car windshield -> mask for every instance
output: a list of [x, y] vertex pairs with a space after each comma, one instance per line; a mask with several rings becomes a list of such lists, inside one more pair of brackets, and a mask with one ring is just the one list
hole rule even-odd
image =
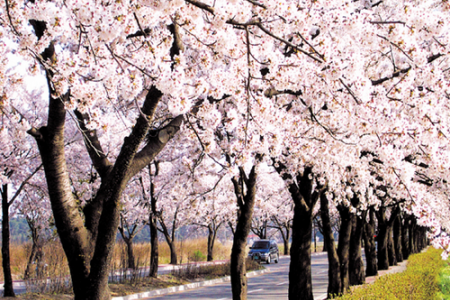
[[252, 247], [252, 249], [268, 249], [270, 245], [270, 242], [266, 241], [258, 241], [254, 242], [254, 243]]

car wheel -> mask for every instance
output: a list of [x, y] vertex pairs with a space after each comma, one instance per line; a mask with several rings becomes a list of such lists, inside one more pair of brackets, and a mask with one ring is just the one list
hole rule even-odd
[[274, 261], [276, 263], [280, 262], [279, 261], [279, 256], [277, 253], [276, 258]]
[[270, 264], [271, 262], [270, 254], [267, 259], [267, 264]]

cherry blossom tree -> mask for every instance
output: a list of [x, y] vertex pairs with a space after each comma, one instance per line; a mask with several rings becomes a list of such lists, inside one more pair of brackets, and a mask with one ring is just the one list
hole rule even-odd
[[38, 180], [34, 180], [24, 188], [24, 195], [19, 202], [15, 202], [15, 209], [18, 213], [20, 215], [26, 219], [31, 234], [32, 244], [31, 250], [26, 268], [24, 274], [24, 279], [29, 279], [33, 273], [32, 269], [33, 263], [36, 263], [36, 275], [39, 277], [43, 272], [43, 248], [46, 242], [51, 239], [53, 235], [52, 230], [52, 213], [45, 186], [42, 186], [43, 180], [43, 174], [39, 174]]
[[147, 225], [148, 215], [148, 211], [145, 207], [144, 199], [141, 193], [140, 182], [137, 180], [130, 182], [130, 183], [125, 191], [122, 201], [123, 201], [122, 208], [120, 214], [120, 223], [118, 228], [119, 232], [127, 247], [128, 263], [128, 268], [136, 269], [135, 258], [134, 254], [133, 241], [137, 234]]

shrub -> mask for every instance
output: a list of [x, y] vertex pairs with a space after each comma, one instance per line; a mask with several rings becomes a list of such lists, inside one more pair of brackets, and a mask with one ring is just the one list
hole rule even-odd
[[196, 262], [203, 261], [207, 258], [206, 257], [200, 250], [196, 250], [191, 256], [190, 258], [192, 262], [193, 261]]
[[386, 275], [377, 279], [375, 283], [358, 288], [353, 289], [350, 293], [337, 299], [345, 300], [368, 299], [366, 300], [395, 299], [404, 300], [402, 299], [426, 300], [435, 299], [439, 289], [438, 281], [439, 273], [445, 263], [440, 256], [441, 251], [430, 247], [426, 252], [417, 254], [411, 255], [408, 260], [407, 270], [401, 273]]

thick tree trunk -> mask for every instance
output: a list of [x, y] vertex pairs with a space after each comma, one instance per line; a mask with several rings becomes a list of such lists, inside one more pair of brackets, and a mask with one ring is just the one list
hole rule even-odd
[[377, 246], [377, 254], [378, 266], [378, 270], [388, 270], [389, 266], [388, 253], [388, 248], [387, 250], [388, 244], [388, 232], [387, 234], [388, 229], [386, 224], [380, 224], [380, 221], [378, 224]]
[[401, 215], [399, 214], [394, 221], [393, 228], [393, 232], [394, 246], [397, 262], [401, 262], [403, 261], [402, 240], [402, 230]]
[[393, 266], [397, 265], [397, 261], [396, 254], [394, 246], [393, 231], [393, 226], [389, 226], [388, 237], [388, 252], [389, 266]]
[[2, 257], [2, 261], [4, 280], [4, 288], [3, 297], [15, 297], [15, 293], [14, 293], [12, 276], [11, 272], [10, 255], [10, 238], [9, 215], [9, 210], [10, 204], [8, 201], [8, 185], [4, 184], [1, 189], [2, 199]]
[[349, 259], [350, 243], [352, 227], [351, 216], [349, 208], [345, 207], [338, 207], [341, 219], [341, 223], [339, 232], [338, 253], [340, 264], [340, 271], [341, 275], [342, 289], [343, 293], [346, 293], [349, 289], [350, 284], [349, 275]]
[[366, 276], [374, 276], [378, 275], [377, 258], [377, 254], [375, 240], [374, 238], [375, 234], [375, 214], [372, 207], [370, 208], [369, 215], [369, 222], [365, 222], [363, 226], [364, 230], [364, 243], [366, 262]]
[[[313, 209], [318, 199], [326, 187], [324, 186], [317, 186], [315, 191], [313, 191], [314, 178], [311, 167], [307, 166], [304, 170], [303, 174], [298, 174], [296, 180], [298, 184], [290, 183], [288, 188], [294, 202], [294, 213], [292, 231], [292, 243], [290, 251], [291, 257], [289, 276], [289, 299], [292, 300], [296, 299], [313, 300], [311, 272], [311, 245], [312, 231]], [[284, 177], [283, 179], [292, 179]]]
[[[233, 300], [247, 300], [247, 281], [245, 259], [246, 261], [246, 254], [245, 249], [247, 242], [247, 237], [251, 228], [251, 222], [254, 208], [256, 189], [256, 182], [257, 174], [254, 165], [248, 177], [248, 179], [242, 167], [240, 170], [240, 175], [239, 179], [233, 177], [232, 181], [233, 183], [239, 209], [236, 227], [234, 235], [230, 261], [230, 274]], [[244, 183], [246, 188], [246, 192], [245, 194]]]
[[311, 248], [312, 226], [312, 216], [311, 212], [305, 211], [301, 206], [295, 205], [294, 210], [292, 243], [290, 251], [291, 259], [289, 277], [289, 299], [309, 299], [313, 300], [311, 276]]
[[[386, 207], [382, 206], [376, 213], [378, 221], [378, 228], [379, 230], [377, 238], [378, 244], [378, 270], [389, 270], [389, 248], [388, 250], [389, 242], [390, 238], [392, 242], [392, 229], [394, 221], [398, 214], [400, 210], [398, 206], [392, 209], [390, 218], [391, 219], [387, 220], [386, 213]], [[395, 257], [395, 252], [391, 252], [392, 255], [393, 253]]]
[[349, 271], [349, 281], [350, 285], [360, 285], [365, 283], [365, 273], [364, 262], [362, 256], [361, 245], [363, 226], [364, 220], [356, 215], [352, 215], [352, 228], [349, 253], [350, 254]]
[[329, 267], [328, 272], [328, 288], [327, 290], [328, 298], [342, 294], [342, 283], [340, 274], [340, 268], [339, 257], [336, 250], [334, 237], [329, 214], [328, 200], [326, 197], [325, 193], [322, 193], [320, 200], [320, 208], [322, 223], [322, 231], [324, 239], [324, 246], [327, 250]]

